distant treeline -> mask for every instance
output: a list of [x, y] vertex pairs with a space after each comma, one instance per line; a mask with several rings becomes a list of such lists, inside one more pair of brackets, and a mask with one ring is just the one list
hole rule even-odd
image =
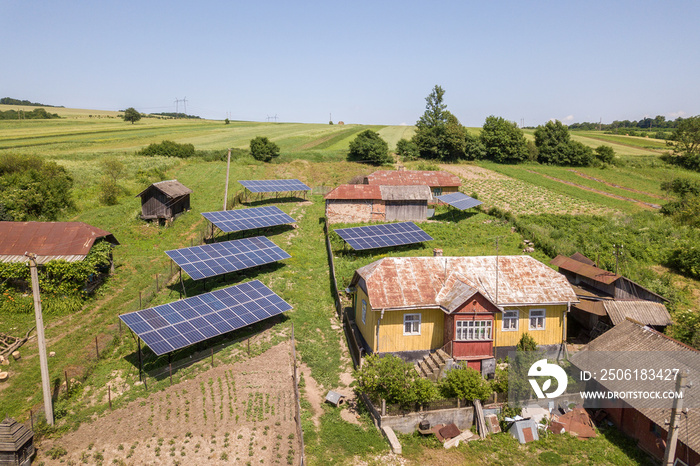
[[52, 113], [47, 112], [44, 108], [38, 108], [31, 111], [17, 110], [0, 111], [0, 120], [7, 120], [30, 119], [50, 119], [61, 118], [58, 114]]
[[188, 115], [183, 113], [167, 112], [162, 112], [160, 113], [151, 113], [151, 115], [165, 116], [174, 118], [189, 119], [201, 119], [201, 117], [200, 116], [192, 115]]
[[40, 107], [52, 107], [65, 108], [62, 106], [57, 106], [45, 104], [31, 102], [27, 100], [21, 100], [8, 97], [3, 97], [5, 98], [0, 98], [0, 104], [9, 105], [35, 106]]
[[645, 129], [649, 130], [666, 129], [675, 129], [684, 118], [679, 117], [674, 120], [666, 120], [666, 117], [658, 115], [654, 118], [647, 118], [637, 121], [624, 120], [620, 121], [616, 120], [609, 124], [585, 122], [581, 123], [574, 123], [567, 126], [571, 130], [594, 130], [613, 131], [621, 129]]

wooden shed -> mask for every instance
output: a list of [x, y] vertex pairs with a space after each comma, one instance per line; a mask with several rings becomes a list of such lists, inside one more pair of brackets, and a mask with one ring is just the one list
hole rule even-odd
[[427, 205], [431, 195], [429, 186], [383, 186], [360, 184], [362, 185], [342, 185], [330, 192], [326, 197], [326, 217], [330, 223], [345, 223], [375, 221], [423, 221], [427, 219]]
[[5, 418], [0, 424], [0, 465], [8, 465], [26, 466], [30, 465], [35, 449], [33, 442], [34, 433], [30, 429], [11, 418]]
[[141, 218], [145, 220], [152, 220], [159, 219], [168, 220], [172, 219], [179, 214], [190, 209], [190, 195], [193, 191], [176, 180], [170, 180], [154, 183], [137, 195], [137, 197], [141, 197], [142, 211]]

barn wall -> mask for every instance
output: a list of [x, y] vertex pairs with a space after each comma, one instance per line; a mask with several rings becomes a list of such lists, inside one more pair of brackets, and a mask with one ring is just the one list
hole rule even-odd
[[346, 200], [328, 199], [326, 202], [326, 217], [330, 223], [350, 223], [376, 221], [381, 221], [385, 220], [385, 210], [382, 201], [362, 200]]
[[168, 204], [170, 200], [165, 194], [156, 189], [151, 189], [142, 196], [142, 218], [146, 219], [165, 218], [170, 218], [172, 215], [172, 211]]
[[386, 201], [386, 221], [423, 221], [427, 219], [427, 201]]

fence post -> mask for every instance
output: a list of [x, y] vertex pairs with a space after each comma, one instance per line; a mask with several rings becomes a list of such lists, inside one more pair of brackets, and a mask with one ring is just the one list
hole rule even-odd
[[112, 410], [111, 395], [111, 388], [109, 384], [108, 387], [108, 401], [110, 410]]
[[214, 357], [213, 348], [211, 348], [211, 364], [213, 368], [214, 366]]
[[386, 416], [386, 401], [387, 400], [383, 399], [381, 401], [381, 414], [382, 416]]
[[95, 339], [96, 351], [96, 358], [99, 359], [99, 354], [98, 339], [96, 335]]
[[67, 371], [68, 370], [64, 371], [66, 383], [66, 392], [69, 392], [70, 387], [69, 384], [69, 380], [67, 375]]
[[158, 275], [156, 272], [155, 276], [156, 290], [156, 292], [159, 292], [159, 286]]
[[172, 365], [173, 364], [169, 363], [169, 370], [170, 384], [172, 387]]

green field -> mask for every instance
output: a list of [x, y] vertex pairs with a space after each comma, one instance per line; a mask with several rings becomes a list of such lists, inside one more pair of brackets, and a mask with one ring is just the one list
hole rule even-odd
[[[168, 381], [153, 379], [147, 390], [139, 384], [134, 362], [136, 344], [128, 332], [120, 332], [117, 315], [139, 309], [139, 294], [143, 307], [174, 301], [180, 296], [177, 281], [163, 287], [163, 277], [171, 277], [171, 264], [163, 251], [198, 243], [207, 226], [200, 213], [222, 208], [226, 163], [219, 161], [140, 156], [135, 153], [146, 145], [167, 139], [194, 144], [196, 149], [226, 153], [226, 148], [246, 148], [253, 137], [267, 136], [281, 147], [280, 159], [266, 165], [243, 155], [232, 162], [230, 195], [242, 190], [236, 179], [298, 178], [314, 188], [337, 186], [356, 176], [371, 173], [373, 167], [345, 161], [349, 142], [360, 132], [369, 129], [377, 130], [393, 149], [400, 138], [411, 138], [414, 126], [323, 125], [319, 124], [233, 122], [145, 118], [132, 125], [115, 117], [116, 112], [46, 108], [67, 118], [59, 120], [0, 121], [0, 153], [33, 154], [66, 166], [74, 180], [73, 195], [78, 209], [64, 214], [61, 220], [82, 221], [112, 232], [122, 244], [115, 250], [116, 272], [78, 314], [45, 316], [48, 349], [57, 353], [50, 361], [51, 380], [59, 387], [67, 372], [90, 389], [60, 402], [67, 410], [58, 422], [57, 435], [107, 411], [104, 389], [118, 378], [124, 389], [112, 402], [119, 407], [134, 399], [145, 399]], [[656, 210], [639, 202], [663, 204], [668, 198], [658, 185], [679, 173], [659, 160], [659, 151], [641, 145], [651, 141], [619, 136], [606, 140], [626, 163], [619, 167], [570, 169], [529, 164], [515, 166], [481, 162], [441, 166], [461, 176], [465, 193], [475, 193], [488, 205], [521, 217], [545, 237], [557, 238], [556, 228], [543, 226], [550, 215], [566, 219], [566, 213], [596, 215], [594, 223], [619, 222], [662, 234], [663, 220]], [[236, 332], [234, 339], [265, 330], [267, 337], [254, 344], [253, 355], [261, 353], [294, 326], [299, 356], [324, 394], [329, 390], [347, 387], [342, 376], [351, 373], [351, 363], [342, 350], [344, 338], [335, 315], [323, 231], [324, 204], [321, 195], [311, 195], [306, 199], [286, 199], [255, 202], [250, 205], [276, 205], [296, 219], [298, 228], [275, 229], [269, 237], [293, 257], [281, 263], [207, 282], [207, 290], [258, 278], [295, 308], [272, 326], [256, 325], [252, 330]], [[423, 225], [436, 241], [414, 247], [371, 254], [347, 253], [337, 238], [332, 239], [340, 285], [345, 287], [355, 269], [388, 254], [429, 255], [434, 247], [442, 247], [447, 255], [495, 254], [495, 238], [500, 238], [500, 254], [520, 254], [524, 232], [515, 232], [509, 220], [484, 212], [454, 215], [440, 206], [435, 219]], [[359, 426], [343, 421], [334, 407], [321, 405], [318, 426], [312, 419], [314, 409], [305, 399], [302, 416], [309, 464], [381, 462], [388, 448], [364, 412]], [[168, 179], [177, 179], [193, 190], [192, 209], [168, 227], [151, 226], [137, 219], [141, 202], [134, 196], [150, 183], [148, 171], [161, 170]], [[33, 339], [21, 349], [23, 358], [10, 366], [10, 380], [0, 387], [0, 411], [21, 420], [42, 405], [36, 345]], [[533, 449], [522, 449], [500, 436], [480, 446], [460, 446], [448, 459], [459, 462], [482, 461], [487, 457], [507, 463], [515, 457], [532, 464], [545, 464], [541, 453], [569, 448], [567, 437], [551, 437]], [[597, 440], [585, 464], [608, 464], [607, 458], [614, 458], [615, 464], [643, 464], [632, 447], [608, 433]], [[126, 172], [119, 182], [122, 191], [117, 205], [107, 207], [98, 201], [105, 158], [116, 158], [125, 164]], [[441, 447], [405, 437], [407, 460], [413, 464], [440, 462]], [[0, 314], [0, 331], [21, 337], [35, 323], [32, 314]], [[661, 245], [646, 243], [648, 260], [633, 263], [645, 270], [662, 262]], [[602, 135], [580, 132], [573, 137], [593, 147], [600, 145]], [[699, 284], [690, 281], [690, 291], [673, 298], [678, 305], [697, 306], [689, 297]], [[220, 353], [222, 358], [243, 358], [242, 343], [236, 343]], [[208, 367], [204, 359], [176, 376], [184, 377]], [[672, 231], [675, 242], [698, 235], [680, 228]], [[149, 371], [168, 363], [150, 354], [146, 361]], [[566, 247], [586, 246], [585, 234], [566, 241]], [[184, 280], [189, 294], [203, 292], [202, 284]], [[534, 256], [546, 263], [551, 256], [539, 247]], [[190, 357], [193, 349], [175, 353], [174, 361]], [[665, 287], [680, 277], [664, 272]], [[650, 273], [646, 287], [663, 278]], [[98, 359], [94, 350], [96, 337], [101, 351]], [[631, 199], [625, 201], [590, 189]], [[687, 176], [700, 180], [700, 174], [682, 172]], [[155, 289], [156, 273], [160, 278], [160, 290]], [[411, 162], [407, 166], [416, 168], [424, 163]], [[657, 242], [656, 236], [639, 236]], [[578, 460], [566, 454], [566, 462]]]

